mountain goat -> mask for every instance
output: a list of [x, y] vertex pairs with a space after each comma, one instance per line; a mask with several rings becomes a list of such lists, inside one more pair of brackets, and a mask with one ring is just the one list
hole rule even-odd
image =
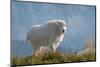
[[34, 50], [36, 55], [39, 51], [40, 53], [44, 51], [42, 50], [48, 51], [45, 49], [49, 49], [47, 48], [42, 49], [44, 48], [43, 47], [49, 46], [52, 51], [53, 49], [53, 52], [55, 52], [57, 47], [58, 47], [60, 43], [63, 39], [64, 34], [66, 30], [66, 25], [65, 21], [57, 19], [53, 20], [50, 20], [46, 23], [42, 25], [34, 25], [28, 33], [27, 36], [27, 41], [30, 42], [33, 48], [33, 52]]

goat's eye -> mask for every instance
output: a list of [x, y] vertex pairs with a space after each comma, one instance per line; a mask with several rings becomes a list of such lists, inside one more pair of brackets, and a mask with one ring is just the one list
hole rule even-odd
[[64, 33], [65, 31], [63, 28], [62, 32]]

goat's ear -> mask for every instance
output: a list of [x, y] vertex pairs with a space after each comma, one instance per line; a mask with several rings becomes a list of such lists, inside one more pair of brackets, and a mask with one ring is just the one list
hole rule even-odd
[[62, 22], [57, 21], [58, 25], [62, 26]]

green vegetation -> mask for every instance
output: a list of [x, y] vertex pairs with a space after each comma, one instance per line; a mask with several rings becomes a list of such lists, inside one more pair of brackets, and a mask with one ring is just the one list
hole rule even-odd
[[36, 64], [46, 64], [59, 63], [63, 63], [72, 62], [76, 62], [89, 61], [95, 61], [96, 59], [96, 58], [95, 54], [91, 53], [83, 54], [79, 55], [75, 54], [66, 54], [58, 52], [52, 53], [54, 52], [48, 52], [50, 53], [43, 54], [36, 56], [34, 55], [22, 58], [16, 57], [13, 58], [11, 62], [13, 66], [14, 65], [25, 65], [29, 64], [27, 65]]
[[91, 37], [91, 36], [86, 40], [86, 44], [83, 50], [81, 52], [81, 50], [77, 52], [68, 54], [65, 54], [61, 52], [54, 52], [56, 53], [52, 52], [49, 52], [44, 54], [44, 53], [39, 54], [41, 55], [35, 56], [35, 55], [24, 57], [20, 58], [22, 57], [13, 57], [11, 61], [12, 65], [26, 65], [41, 64], [45, 64], [60, 63], [65, 63], [78, 62], [93, 61], [97, 60], [96, 59], [95, 47], [93, 45], [93, 41]]

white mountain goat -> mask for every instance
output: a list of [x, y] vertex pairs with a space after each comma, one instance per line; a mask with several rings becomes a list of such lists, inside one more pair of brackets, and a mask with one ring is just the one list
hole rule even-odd
[[[33, 48], [33, 51], [35, 51], [35, 55], [38, 55], [36, 54], [44, 52], [48, 50], [53, 50], [53, 52], [55, 52], [57, 47], [58, 47], [60, 43], [63, 39], [64, 34], [66, 30], [66, 25], [65, 21], [57, 19], [53, 20], [51, 20], [46, 23], [42, 25], [34, 25], [28, 33], [27, 36], [27, 41], [30, 42]], [[50, 48], [45, 48], [48, 46]]]

